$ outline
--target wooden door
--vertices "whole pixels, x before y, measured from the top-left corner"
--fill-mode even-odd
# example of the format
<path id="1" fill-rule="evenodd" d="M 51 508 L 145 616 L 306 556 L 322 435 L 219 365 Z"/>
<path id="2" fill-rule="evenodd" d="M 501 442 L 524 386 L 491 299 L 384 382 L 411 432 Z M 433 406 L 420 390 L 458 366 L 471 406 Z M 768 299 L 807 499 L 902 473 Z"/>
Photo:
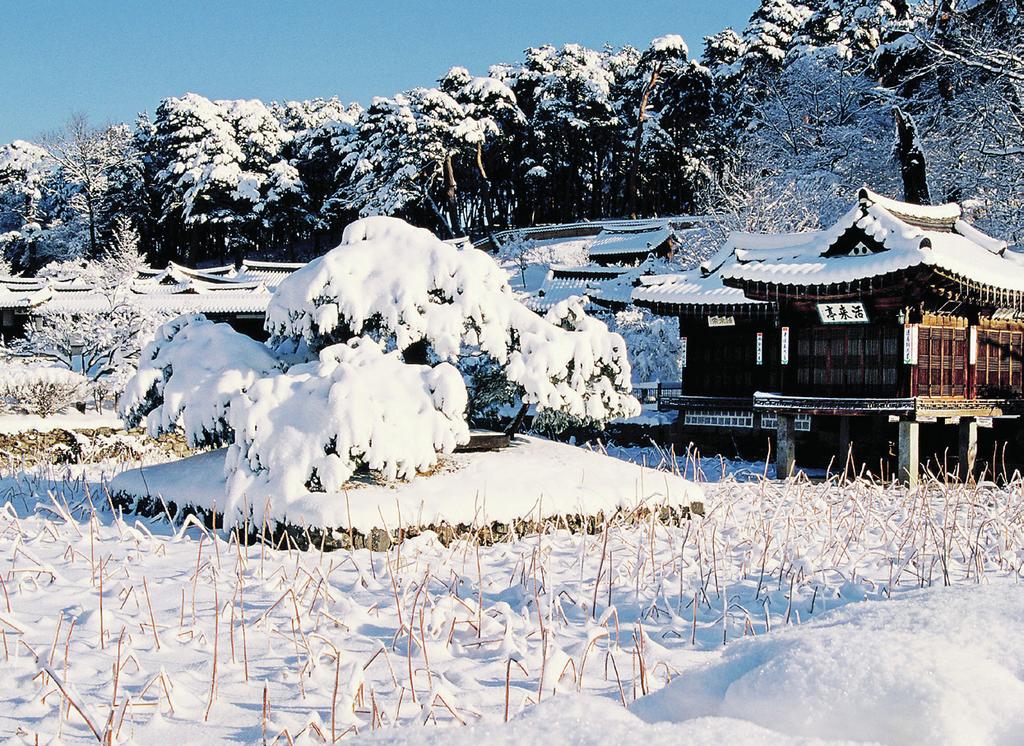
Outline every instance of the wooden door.
<path id="1" fill-rule="evenodd" d="M 918 328 L 918 358 L 915 373 L 915 395 L 925 397 L 966 398 L 968 393 L 968 345 L 969 333 L 966 327 L 948 327 L 926 326 L 922 324 Z"/>

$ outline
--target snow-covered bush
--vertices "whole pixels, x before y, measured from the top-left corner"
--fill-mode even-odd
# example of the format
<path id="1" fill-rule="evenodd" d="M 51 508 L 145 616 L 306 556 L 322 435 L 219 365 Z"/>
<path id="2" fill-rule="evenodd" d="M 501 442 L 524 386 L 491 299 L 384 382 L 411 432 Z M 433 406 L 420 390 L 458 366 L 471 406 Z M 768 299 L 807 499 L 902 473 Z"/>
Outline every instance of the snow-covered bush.
<path id="1" fill-rule="evenodd" d="M 338 493 L 357 469 L 364 466 L 388 479 L 411 477 L 435 464 L 438 453 L 451 453 L 458 444 L 468 442 L 469 434 L 464 417 L 467 392 L 457 368 L 444 362 L 436 366 L 404 364 L 400 352 L 385 353 L 378 343 L 363 337 L 322 349 L 318 361 L 291 367 L 287 373 L 261 379 L 233 401 L 229 418 L 237 437 L 227 457 L 229 508 L 269 498 L 286 501 L 308 492 Z"/>
<path id="2" fill-rule="evenodd" d="M 287 502 L 308 493 L 337 493 L 356 470 L 365 467 L 389 479 L 413 476 L 468 439 L 467 411 L 471 397 L 475 407 L 490 408 L 513 400 L 590 424 L 639 413 L 639 403 L 630 395 L 630 367 L 623 338 L 583 312 L 579 302 L 562 303 L 542 318 L 516 300 L 502 268 L 483 251 L 457 248 L 396 218 L 373 217 L 348 225 L 341 245 L 291 275 L 279 285 L 266 315 L 271 339 L 264 345 L 202 317 L 182 317 L 160 328 L 155 341 L 144 350 L 138 372 L 128 384 L 119 409 L 129 426 L 145 420 L 153 434 L 180 426 L 193 446 L 232 442 L 226 465 L 231 505 L 241 510 L 267 499 Z"/>
<path id="3" fill-rule="evenodd" d="M 183 315 L 160 327 L 154 339 L 142 352 L 138 371 L 128 382 L 119 403 L 119 414 L 130 428 L 144 421 L 150 434 L 156 436 L 180 427 L 192 447 L 221 444 L 231 440 L 227 416 L 232 399 L 261 378 L 279 372 L 282 366 L 265 346 L 221 323 L 214 323 L 199 315 Z"/>
<path id="4" fill-rule="evenodd" d="M 674 318 L 656 317 L 647 311 L 633 307 L 615 314 L 615 328 L 624 338 L 629 352 L 634 382 L 676 382 L 680 380 L 680 338 L 678 324 Z"/>
<path id="5" fill-rule="evenodd" d="M 55 414 L 84 399 L 88 391 L 87 381 L 82 375 L 66 369 L 50 365 L 11 362 L 0 365 L 0 396 L 5 408 L 45 417 Z"/>
<path id="6" fill-rule="evenodd" d="M 581 308 L 574 309 L 580 323 L 563 324 L 567 308 L 541 318 L 514 298 L 503 269 L 484 252 L 458 249 L 427 232 L 394 218 L 376 217 L 357 221 L 346 228 L 342 245 L 296 272 L 280 286 L 267 311 L 267 328 L 275 338 L 302 338 L 313 350 L 363 334 L 403 352 L 415 351 L 426 360 L 458 363 L 460 357 L 484 355 L 500 366 L 526 405 L 565 410 L 571 415 L 600 421 L 631 414 L 639 406 L 630 393 L 630 369 L 624 341 L 598 320 L 586 317 Z"/>

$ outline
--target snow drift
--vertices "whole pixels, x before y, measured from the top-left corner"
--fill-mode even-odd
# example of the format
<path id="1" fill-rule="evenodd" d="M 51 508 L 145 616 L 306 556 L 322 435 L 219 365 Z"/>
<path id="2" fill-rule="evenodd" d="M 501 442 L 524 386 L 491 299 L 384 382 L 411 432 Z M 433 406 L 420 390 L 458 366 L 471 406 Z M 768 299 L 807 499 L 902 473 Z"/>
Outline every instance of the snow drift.
<path id="1" fill-rule="evenodd" d="M 1019 744 L 1024 721 L 1024 649 L 1018 629 L 1024 616 L 1024 595 L 1019 586 L 997 585 L 990 587 L 928 590 L 888 602 L 851 604 L 811 624 L 781 629 L 771 634 L 731 643 L 716 663 L 686 673 L 661 690 L 637 701 L 631 710 L 647 722 L 683 722 L 707 716 L 735 718 L 796 736 L 907 744 L 968 743 Z"/>

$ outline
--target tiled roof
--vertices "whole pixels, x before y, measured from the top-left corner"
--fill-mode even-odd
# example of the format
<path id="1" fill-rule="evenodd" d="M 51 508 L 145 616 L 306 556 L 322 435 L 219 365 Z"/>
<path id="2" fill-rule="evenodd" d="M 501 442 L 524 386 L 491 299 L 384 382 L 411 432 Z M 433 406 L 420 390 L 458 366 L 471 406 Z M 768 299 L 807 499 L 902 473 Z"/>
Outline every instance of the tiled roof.
<path id="1" fill-rule="evenodd" d="M 246 260 L 238 269 L 232 265 L 205 269 L 195 269 L 172 263 L 161 269 L 150 267 L 142 268 L 124 291 L 134 302 L 143 306 L 172 313 L 200 312 L 211 313 L 264 313 L 275 289 L 290 274 L 305 265 L 301 263 L 283 263 Z M 13 308 L 51 310 L 79 313 L 102 310 L 109 302 L 104 294 L 78 279 L 57 277 L 38 278 L 0 277 L 0 308 Z"/>

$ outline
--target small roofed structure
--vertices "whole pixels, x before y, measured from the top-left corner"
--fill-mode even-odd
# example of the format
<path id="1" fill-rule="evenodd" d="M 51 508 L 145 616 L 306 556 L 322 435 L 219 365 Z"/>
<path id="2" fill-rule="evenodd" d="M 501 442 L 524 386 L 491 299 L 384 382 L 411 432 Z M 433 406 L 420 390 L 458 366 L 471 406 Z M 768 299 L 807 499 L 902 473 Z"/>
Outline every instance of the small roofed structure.
<path id="1" fill-rule="evenodd" d="M 792 469 L 793 418 L 839 419 L 840 442 L 849 441 L 849 417 L 899 418 L 900 475 L 911 481 L 917 477 L 917 423 L 935 418 L 955 418 L 964 426 L 960 461 L 965 474 L 973 469 L 977 417 L 997 417 L 1024 411 L 1024 256 L 966 222 L 958 205 L 918 206 L 885 198 L 865 188 L 858 192 L 856 203 L 834 224 L 824 229 L 793 234 L 732 234 L 723 249 L 696 272 L 644 280 L 633 294 L 634 301 L 659 313 L 678 316 L 686 350 L 685 390 L 673 403 L 685 411 L 730 409 L 747 428 L 762 419 L 778 429 L 780 471 Z"/>
<path id="2" fill-rule="evenodd" d="M 124 290 L 126 297 L 139 306 L 176 315 L 187 313 L 203 313 L 215 320 L 228 322 L 238 330 L 256 337 L 263 337 L 263 319 L 275 289 L 282 280 L 303 265 L 298 263 L 277 263 L 246 260 L 239 268 L 229 266 L 206 269 L 195 269 L 172 263 L 163 268 L 142 267 Z M 4 338 L 20 337 L 33 316 L 49 311 L 79 314 L 102 311 L 109 302 L 103 293 L 79 278 L 58 276 L 40 278 L 0 277 L 0 331 Z"/>
<path id="3" fill-rule="evenodd" d="M 678 243 L 678 239 L 675 232 L 668 223 L 637 228 L 606 228 L 599 233 L 588 246 L 588 255 L 591 263 L 602 265 L 636 265 L 651 256 L 670 259 Z"/>

